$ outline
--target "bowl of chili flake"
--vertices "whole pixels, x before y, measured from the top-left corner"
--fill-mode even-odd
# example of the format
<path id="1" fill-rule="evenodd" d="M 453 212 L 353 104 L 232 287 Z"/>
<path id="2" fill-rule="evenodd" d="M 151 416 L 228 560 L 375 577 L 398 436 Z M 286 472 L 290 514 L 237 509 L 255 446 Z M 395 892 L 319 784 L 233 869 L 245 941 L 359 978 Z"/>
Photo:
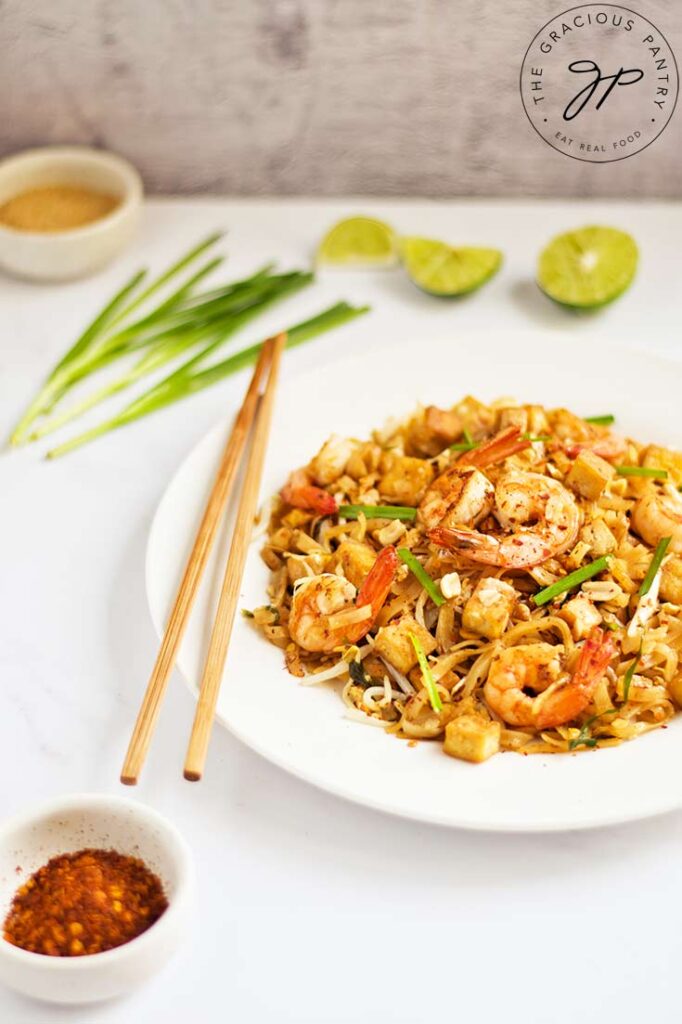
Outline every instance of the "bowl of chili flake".
<path id="1" fill-rule="evenodd" d="M 60 798 L 0 825 L 0 981 L 33 998 L 62 1003 L 85 1003 L 108 999 L 128 992 L 161 968 L 181 943 L 189 929 L 193 886 L 193 869 L 189 849 L 173 825 L 153 810 L 127 798 L 85 794 Z"/>

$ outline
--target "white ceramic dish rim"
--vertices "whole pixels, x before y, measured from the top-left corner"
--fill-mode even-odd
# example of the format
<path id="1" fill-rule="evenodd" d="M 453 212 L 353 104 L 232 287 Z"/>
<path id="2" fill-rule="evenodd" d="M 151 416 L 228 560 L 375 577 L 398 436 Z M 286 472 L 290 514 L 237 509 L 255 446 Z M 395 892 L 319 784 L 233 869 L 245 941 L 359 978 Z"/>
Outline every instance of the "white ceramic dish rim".
<path id="1" fill-rule="evenodd" d="M 49 232 L 20 229 L 0 223 L 0 234 L 10 238 L 28 238 L 37 241 L 42 239 L 48 241 L 79 239 L 89 237 L 109 228 L 125 218 L 131 208 L 142 200 L 143 192 L 142 179 L 136 168 L 127 160 L 117 154 L 84 146 L 48 146 L 24 150 L 0 161 L 0 178 L 6 169 L 19 169 L 24 162 L 28 163 L 41 158 L 47 166 L 51 159 L 70 158 L 74 163 L 73 181 L 77 180 L 78 176 L 75 167 L 78 161 L 97 163 L 119 175 L 124 191 L 117 206 L 107 214 L 90 223 L 75 228 Z"/>
<path id="2" fill-rule="evenodd" d="M 418 815 L 385 797 L 376 800 L 365 794 L 360 797 L 355 788 L 317 778 L 314 771 L 304 768 L 294 760 L 274 752 L 252 735 L 248 735 L 218 711 L 215 719 L 245 745 L 278 767 L 323 791 L 361 806 L 416 822 L 423 822 L 444 827 L 486 832 L 509 833 L 539 833 L 583 830 L 616 825 L 653 818 L 680 808 L 682 804 L 682 791 L 675 796 L 664 796 L 658 802 L 652 799 L 644 812 L 641 808 L 630 812 L 600 813 L 598 818 L 591 816 L 574 820 L 569 824 L 560 818 L 544 820 L 541 824 L 529 822 L 507 823 L 502 825 L 494 819 L 460 817 L 454 822 L 450 816 L 423 809 Z M 211 438 L 225 430 L 225 421 L 220 421 L 199 440 L 185 457 L 169 481 L 154 515 L 149 532 L 145 563 L 145 578 L 147 597 L 153 624 L 159 637 L 163 634 L 164 624 L 156 610 L 152 598 L 152 539 L 164 511 L 164 501 L 185 466 Z M 635 358 L 645 358 L 661 370 L 674 371 L 676 376 L 680 376 L 682 368 L 672 360 L 661 356 L 615 347 L 612 343 L 600 339 L 600 351 L 610 354 L 614 361 L 629 355 Z M 198 694 L 196 685 L 185 674 L 179 659 L 178 667 L 184 681 L 195 698 Z M 557 340 L 557 344 L 568 349 L 574 339 L 552 331 Z M 530 330 L 522 335 L 530 340 L 548 336 L 548 331 Z M 338 367 L 339 363 L 360 364 L 361 358 L 356 356 L 336 361 L 333 365 Z M 315 376 L 315 371 L 309 371 L 302 377 L 312 381 Z M 487 337 L 496 332 L 486 331 L 480 337 Z M 474 341 L 477 335 L 472 331 L 469 340 Z M 444 339 L 433 337 L 430 341 L 436 342 Z"/>
<path id="3" fill-rule="evenodd" d="M 44 817 L 71 810 L 94 808 L 102 810 L 113 807 L 129 812 L 131 808 L 138 821 L 151 824 L 162 833 L 164 847 L 173 850 L 173 858 L 178 870 L 178 891 L 170 900 L 166 911 L 145 932 L 125 943 L 112 949 L 80 957 L 54 957 L 25 950 L 12 944 L 0 935 L 0 955 L 32 967 L 46 970 L 79 973 L 87 972 L 95 964 L 100 965 L 104 963 L 113 966 L 157 942 L 160 933 L 173 926 L 176 915 L 181 913 L 180 903 L 189 894 L 193 879 L 192 858 L 184 838 L 171 822 L 152 808 L 121 796 L 98 794 L 78 793 L 42 803 L 26 812 L 21 812 L 9 819 L 0 826 L 0 843 L 5 842 L 13 833 L 37 823 Z"/>

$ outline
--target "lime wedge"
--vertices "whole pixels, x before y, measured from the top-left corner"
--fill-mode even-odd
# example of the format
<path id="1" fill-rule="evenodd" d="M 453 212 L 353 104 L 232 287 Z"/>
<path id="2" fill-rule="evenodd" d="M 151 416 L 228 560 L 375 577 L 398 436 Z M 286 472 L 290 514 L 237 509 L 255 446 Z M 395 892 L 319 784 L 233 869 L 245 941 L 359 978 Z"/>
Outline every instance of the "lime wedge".
<path id="1" fill-rule="evenodd" d="M 380 268 L 396 265 L 398 258 L 396 235 L 388 224 L 372 218 L 359 216 L 338 222 L 323 238 L 317 250 L 317 264 L 364 268 L 371 267 Z"/>
<path id="2" fill-rule="evenodd" d="M 605 305 L 623 293 L 632 281 L 637 267 L 638 251 L 634 239 L 627 233 L 611 227 L 589 226 L 554 237 L 540 255 L 537 273 L 538 284 L 543 291 L 558 303 L 578 308 L 595 308 Z"/>
<path id="3" fill-rule="evenodd" d="M 420 288 L 428 293 L 440 296 L 458 296 L 477 289 L 495 274 L 501 265 L 502 255 L 499 250 L 493 249 L 464 247 L 457 249 L 436 240 L 414 237 L 402 238 L 400 244 L 402 257 L 405 268 L 412 281 Z"/>

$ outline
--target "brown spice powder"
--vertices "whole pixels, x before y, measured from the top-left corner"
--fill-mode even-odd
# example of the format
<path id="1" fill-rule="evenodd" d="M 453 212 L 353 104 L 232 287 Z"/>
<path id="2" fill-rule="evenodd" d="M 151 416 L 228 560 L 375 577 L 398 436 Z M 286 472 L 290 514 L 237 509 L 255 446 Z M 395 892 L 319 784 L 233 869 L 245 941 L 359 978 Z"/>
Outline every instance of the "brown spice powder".
<path id="1" fill-rule="evenodd" d="M 37 871 L 18 889 L 4 923 L 4 939 L 28 951 L 53 956 L 77 956 L 97 953 L 124 944 L 148 929 L 167 909 L 168 903 L 161 882 L 140 859 L 123 855 L 113 850 L 85 849 L 77 852 L 56 856 Z"/>
<path id="2" fill-rule="evenodd" d="M 15 229 L 34 232 L 60 232 L 87 225 L 111 213 L 121 202 L 116 196 L 80 187 L 55 186 L 32 189 L 16 195 L 0 206 L 0 223 Z"/>

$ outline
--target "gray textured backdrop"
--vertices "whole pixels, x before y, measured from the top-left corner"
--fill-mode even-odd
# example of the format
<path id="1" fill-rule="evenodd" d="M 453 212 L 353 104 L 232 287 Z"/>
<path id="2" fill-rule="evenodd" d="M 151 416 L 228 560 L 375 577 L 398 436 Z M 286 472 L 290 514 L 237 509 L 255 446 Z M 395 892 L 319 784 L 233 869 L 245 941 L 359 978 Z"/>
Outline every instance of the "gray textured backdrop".
<path id="1" fill-rule="evenodd" d="M 563 0 L 193 0 L 0 0 L 0 154 L 42 143 L 67 141 L 96 144 L 122 152 L 139 166 L 150 189 L 163 192 L 434 195 L 682 195 L 682 116 L 679 111 L 655 145 L 633 158 L 601 166 L 573 161 L 547 147 L 527 124 L 518 93 L 518 72 L 526 47 L 543 23 L 571 4 Z M 636 11 L 654 21 L 680 56 L 682 52 L 682 0 L 633 0 Z"/>

